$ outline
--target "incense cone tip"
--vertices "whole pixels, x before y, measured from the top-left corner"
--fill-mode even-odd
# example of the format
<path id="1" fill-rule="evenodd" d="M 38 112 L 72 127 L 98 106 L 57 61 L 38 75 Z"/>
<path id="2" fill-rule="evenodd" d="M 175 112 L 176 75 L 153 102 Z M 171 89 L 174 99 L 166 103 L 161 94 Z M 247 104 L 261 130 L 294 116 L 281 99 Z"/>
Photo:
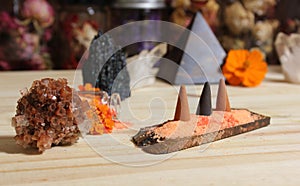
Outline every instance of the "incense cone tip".
<path id="1" fill-rule="evenodd" d="M 216 106 L 216 110 L 219 111 L 226 111 L 230 112 L 231 111 L 230 104 L 227 92 L 225 83 L 224 79 L 220 79 L 219 84 L 217 99 Z"/>
<path id="2" fill-rule="evenodd" d="M 212 111 L 211 98 L 211 91 L 209 82 L 206 82 L 204 85 L 200 98 L 196 113 L 196 115 L 204 115 L 208 116 L 211 115 Z"/>
<path id="3" fill-rule="evenodd" d="M 174 120 L 189 121 L 190 119 L 190 114 L 188 102 L 186 90 L 186 88 L 183 84 L 180 88 L 179 94 L 178 97 L 177 104 L 175 112 Z"/>

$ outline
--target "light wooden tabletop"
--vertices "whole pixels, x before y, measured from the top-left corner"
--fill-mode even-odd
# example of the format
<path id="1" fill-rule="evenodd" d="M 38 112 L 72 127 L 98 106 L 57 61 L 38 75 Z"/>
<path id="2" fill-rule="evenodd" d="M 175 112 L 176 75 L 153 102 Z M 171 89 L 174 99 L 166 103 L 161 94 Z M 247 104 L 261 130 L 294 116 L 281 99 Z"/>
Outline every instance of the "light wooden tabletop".
<path id="1" fill-rule="evenodd" d="M 122 104 L 122 111 L 120 115 L 121 119 L 134 123 L 129 129 L 116 131 L 112 134 L 94 138 L 89 136 L 80 139 L 75 145 L 62 147 L 55 147 L 40 154 L 36 154 L 31 150 L 25 150 L 18 146 L 13 139 L 15 132 L 11 125 L 11 117 L 15 114 L 16 104 L 20 96 L 19 90 L 25 87 L 30 87 L 33 80 L 39 79 L 43 77 L 66 77 L 73 86 L 74 71 L 8 72 L 0 72 L 0 185 L 15 184 L 22 184 L 39 185 L 43 184 L 74 185 L 206 185 L 300 185 L 300 85 L 286 83 L 279 67 L 271 67 L 264 82 L 257 88 L 227 87 L 230 98 L 231 106 L 237 108 L 247 108 L 258 113 L 271 116 L 271 125 L 251 132 L 214 142 L 208 145 L 196 147 L 165 156 L 147 154 L 141 151 L 130 142 L 130 137 L 135 134 L 137 129 L 143 125 L 153 124 L 172 117 L 174 110 L 178 88 L 158 81 L 152 86 L 132 91 L 132 97 Z M 191 112 L 195 111 L 202 85 L 187 87 Z M 215 103 L 217 85 L 212 85 L 213 103 Z M 74 86 L 81 82 L 79 75 L 75 82 Z"/>

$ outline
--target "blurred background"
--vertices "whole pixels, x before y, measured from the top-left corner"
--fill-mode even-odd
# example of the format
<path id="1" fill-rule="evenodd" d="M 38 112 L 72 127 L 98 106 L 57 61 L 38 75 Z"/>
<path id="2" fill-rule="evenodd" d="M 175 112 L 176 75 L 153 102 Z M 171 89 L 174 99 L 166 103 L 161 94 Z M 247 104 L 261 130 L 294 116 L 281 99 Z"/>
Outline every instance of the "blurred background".
<path id="1" fill-rule="evenodd" d="M 105 32 L 113 28 L 126 23 L 139 20 L 161 20 L 173 22 L 182 26 L 188 27 L 195 13 L 200 11 L 226 51 L 233 49 L 258 47 L 265 53 L 269 64 L 278 64 L 278 58 L 274 49 L 274 39 L 279 31 L 289 34 L 300 31 L 300 0 L 294 0 L 113 0 L 8 0 L 0 2 L 0 70 L 35 70 L 58 69 L 72 69 L 76 68 L 80 59 L 89 46 L 91 41 L 98 31 Z M 138 54 L 141 50 L 154 48 L 155 43 L 137 43 L 124 49 L 128 56 Z M 147 30 L 136 28 L 133 32 L 141 35 L 145 34 L 150 35 L 159 32 L 159 28 L 154 28 Z"/>

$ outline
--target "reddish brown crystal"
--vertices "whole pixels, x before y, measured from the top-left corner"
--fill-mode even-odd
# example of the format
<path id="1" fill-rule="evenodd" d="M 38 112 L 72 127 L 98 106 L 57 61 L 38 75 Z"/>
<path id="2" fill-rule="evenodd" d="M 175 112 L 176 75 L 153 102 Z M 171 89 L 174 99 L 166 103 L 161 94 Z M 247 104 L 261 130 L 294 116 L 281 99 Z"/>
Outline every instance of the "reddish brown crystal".
<path id="1" fill-rule="evenodd" d="M 25 148 L 30 147 L 38 148 L 39 151 L 42 152 L 47 149 L 51 148 L 52 145 L 62 145 L 73 144 L 78 140 L 80 133 L 78 126 L 80 124 L 84 121 L 85 117 L 84 113 L 86 109 L 83 103 L 75 91 L 67 85 L 67 79 L 60 79 L 56 80 L 49 78 L 34 81 L 29 91 L 22 92 L 22 96 L 18 101 L 16 114 L 12 119 L 12 126 L 15 127 L 16 134 L 15 139 L 17 144 L 21 145 Z"/>

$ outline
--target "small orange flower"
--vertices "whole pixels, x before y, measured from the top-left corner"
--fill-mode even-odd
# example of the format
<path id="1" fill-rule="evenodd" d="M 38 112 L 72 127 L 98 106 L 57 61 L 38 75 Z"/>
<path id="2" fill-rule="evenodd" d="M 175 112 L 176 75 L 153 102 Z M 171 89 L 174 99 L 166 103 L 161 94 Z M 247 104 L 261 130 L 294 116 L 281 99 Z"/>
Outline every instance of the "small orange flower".
<path id="1" fill-rule="evenodd" d="M 222 67 L 223 73 L 229 84 L 237 86 L 238 85 L 242 86 L 251 87 L 256 86 L 260 84 L 264 78 L 267 71 L 267 63 L 264 61 L 264 57 L 261 51 L 255 49 L 250 51 L 246 50 L 233 50 L 229 51 L 226 61 L 225 65 Z"/>

